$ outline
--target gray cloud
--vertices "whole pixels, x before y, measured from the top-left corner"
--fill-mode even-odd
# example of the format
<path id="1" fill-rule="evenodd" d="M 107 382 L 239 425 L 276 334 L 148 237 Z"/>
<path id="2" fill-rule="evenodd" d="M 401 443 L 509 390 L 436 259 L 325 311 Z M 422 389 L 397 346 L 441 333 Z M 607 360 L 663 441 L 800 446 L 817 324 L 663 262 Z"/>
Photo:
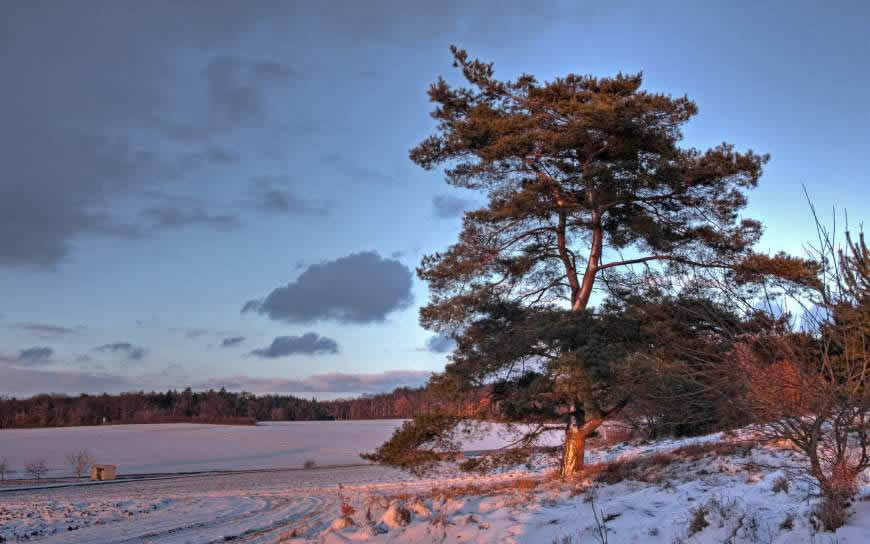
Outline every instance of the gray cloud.
<path id="1" fill-rule="evenodd" d="M 98 352 L 121 353 L 126 354 L 127 358 L 131 360 L 142 360 L 146 353 L 145 348 L 134 345 L 128 342 L 116 342 L 99 346 L 94 350 Z"/>
<path id="2" fill-rule="evenodd" d="M 44 364 L 49 362 L 54 353 L 53 349 L 49 347 L 37 346 L 21 350 L 14 362 L 23 364 L 36 365 Z"/>
<path id="3" fill-rule="evenodd" d="M 283 85 L 297 77 L 296 72 L 289 67 L 273 60 L 251 61 L 227 57 L 220 57 L 211 61 L 202 73 L 206 84 L 208 103 L 206 117 L 198 123 L 179 123 L 169 120 L 160 121 L 158 126 L 163 133 L 173 139 L 186 143 L 205 140 L 213 136 L 253 124 L 263 125 L 266 115 L 269 88 Z"/>
<path id="4" fill-rule="evenodd" d="M 297 355 L 314 355 L 333 354 L 338 353 L 339 349 L 337 342 L 330 338 L 320 336 L 312 331 L 301 336 L 284 336 L 276 337 L 268 347 L 252 350 L 249 354 L 264 358 L 276 358 Z"/>
<path id="5" fill-rule="evenodd" d="M 288 109 L 286 97 L 275 109 L 272 94 L 290 87 L 301 75 L 299 70 L 281 62 L 299 52 L 293 62 L 307 62 L 306 70 L 325 70 L 304 54 L 319 36 L 327 36 L 331 48 L 356 47 L 358 43 L 411 45 L 441 52 L 448 41 L 459 43 L 510 35 L 517 39 L 542 32 L 562 15 L 554 8 L 512 0 L 500 3 L 497 15 L 487 6 L 453 0 L 435 3 L 397 1 L 308 3 L 286 2 L 139 2 L 133 11 L 127 1 L 49 2 L 30 0 L 3 11 L 3 28 L 16 31 L 0 33 L 0 59 L 7 75 L 0 90 L 0 144 L 4 160 L 0 191 L 0 266 L 30 266 L 55 267 L 70 255 L 73 241 L 94 236 L 133 239 L 146 235 L 136 217 L 124 217 L 114 203 L 169 181 L 188 180 L 206 168 L 228 166 L 241 160 L 238 154 L 213 146 L 242 129 L 268 129 L 260 134 L 245 134 L 245 143 L 273 144 L 275 132 L 310 120 L 279 118 Z M 336 153 L 324 159 L 335 171 L 354 180 L 389 181 L 393 178 Z M 290 42 L 267 44 L 268 58 L 226 57 L 225 51 L 240 51 L 240 39 L 255 29 L 263 39 L 279 38 Z M 370 78 L 371 66 L 352 68 Z M 211 60 L 199 61 L 210 52 L 216 52 Z M 196 223 L 213 223 L 200 216 Z"/>
<path id="6" fill-rule="evenodd" d="M 438 195 L 433 198 L 433 207 L 435 216 L 439 218 L 452 218 L 461 216 L 465 210 L 471 209 L 474 205 L 473 201 L 449 195 Z"/>
<path id="7" fill-rule="evenodd" d="M 242 312 L 255 312 L 266 315 L 274 320 L 295 323 L 309 323 L 321 320 L 333 320 L 345 323 L 362 323 L 383 322 L 390 313 L 408 307 L 412 301 L 412 275 L 410 269 L 396 260 L 382 258 L 377 252 L 362 252 L 324 263 L 309 266 L 295 281 L 274 290 L 263 300 L 251 300 L 244 305 Z"/>
<path id="8" fill-rule="evenodd" d="M 245 337 L 241 336 L 235 336 L 233 337 L 224 338 L 221 342 L 221 347 L 234 347 L 239 345 L 245 341 Z"/>
<path id="9" fill-rule="evenodd" d="M 358 164 L 344 155 L 337 153 L 331 153 L 323 156 L 323 162 L 330 166 L 340 174 L 355 181 L 391 182 L 394 179 L 390 176 Z"/>
<path id="10" fill-rule="evenodd" d="M 223 337 L 236 334 L 234 331 L 229 330 L 206 328 L 180 327 L 168 328 L 170 332 L 182 334 L 186 340 L 193 340 L 208 336 L 217 337 Z"/>
<path id="11" fill-rule="evenodd" d="M 201 225 L 221 231 L 228 231 L 238 229 L 241 223 L 238 215 L 228 213 L 218 214 L 211 214 L 201 209 L 187 209 L 169 206 L 164 207 L 154 207 L 143 210 L 142 215 L 151 222 L 152 228 L 159 229 L 178 229 L 190 226 Z"/>
<path id="12" fill-rule="evenodd" d="M 47 324 L 39 323 L 15 323 L 8 326 L 9 328 L 28 332 L 41 337 L 56 337 L 74 335 L 81 333 L 81 328 L 73 328 Z"/>
<path id="13" fill-rule="evenodd" d="M 425 350 L 431 352 L 440 354 L 450 352 L 455 348 L 456 344 L 455 340 L 448 335 L 438 334 L 427 339 Z"/>
<path id="14" fill-rule="evenodd" d="M 261 194 L 258 203 L 258 207 L 261 211 L 293 215 L 325 215 L 328 213 L 326 208 L 314 206 L 302 199 L 290 191 L 278 189 L 270 189 Z"/>
<path id="15" fill-rule="evenodd" d="M 320 203 L 315 203 L 299 196 L 295 190 L 288 188 L 289 180 L 283 176 L 257 176 L 252 178 L 250 192 L 253 198 L 253 207 L 262 212 L 271 214 L 290 215 L 328 215 L 330 206 Z"/>
<path id="16" fill-rule="evenodd" d="M 234 164 L 240 157 L 234 152 L 203 143 L 201 149 L 166 146 L 164 127 L 182 127 L 196 133 L 233 130 L 248 114 L 263 119 L 266 105 L 264 88 L 285 83 L 293 76 L 290 69 L 272 60 L 218 59 L 205 68 L 200 80 L 208 98 L 206 119 L 197 125 L 183 121 L 190 109 L 177 91 L 192 87 L 185 70 L 178 70 L 179 51 L 194 49 L 205 52 L 233 42 L 239 34 L 257 24 L 259 17 L 281 14 L 270 7 L 148 2 L 131 11 L 125 2 L 94 2 L 83 5 L 45 3 L 37 0 L 3 11 L 4 28 L 16 28 L 15 39 L 7 39 L 9 32 L 0 32 L 0 60 L 9 76 L 0 90 L 0 118 L 4 119 L 0 139 L 5 169 L 0 181 L 0 266 L 36 266 L 54 268 L 70 255 L 72 240 L 95 236 L 134 239 L 144 235 L 135 218 L 119 217 L 113 203 L 161 183 L 191 176 L 201 168 Z"/>
<path id="17" fill-rule="evenodd" d="M 212 332 L 208 329 L 182 329 L 182 333 L 183 332 L 186 339 L 196 339 L 206 335 Z"/>

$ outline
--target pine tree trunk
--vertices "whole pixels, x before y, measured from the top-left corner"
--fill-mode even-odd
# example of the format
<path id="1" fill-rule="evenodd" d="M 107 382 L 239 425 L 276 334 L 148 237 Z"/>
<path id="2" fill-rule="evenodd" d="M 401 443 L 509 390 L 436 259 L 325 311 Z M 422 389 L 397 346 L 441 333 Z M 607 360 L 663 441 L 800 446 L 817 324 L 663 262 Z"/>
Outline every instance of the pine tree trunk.
<path id="1" fill-rule="evenodd" d="M 584 466 L 585 444 L 586 437 L 582 433 L 579 426 L 571 425 L 566 429 L 566 433 L 560 470 L 560 476 L 563 478 L 572 476 L 582 471 Z"/>
<path id="2" fill-rule="evenodd" d="M 595 418 L 585 423 L 581 426 L 574 421 L 570 424 L 566 430 L 565 442 L 563 448 L 563 455 L 560 470 L 561 478 L 572 477 L 582 472 L 584 468 L 585 444 L 587 437 L 599 427 L 603 422 L 604 418 Z"/>

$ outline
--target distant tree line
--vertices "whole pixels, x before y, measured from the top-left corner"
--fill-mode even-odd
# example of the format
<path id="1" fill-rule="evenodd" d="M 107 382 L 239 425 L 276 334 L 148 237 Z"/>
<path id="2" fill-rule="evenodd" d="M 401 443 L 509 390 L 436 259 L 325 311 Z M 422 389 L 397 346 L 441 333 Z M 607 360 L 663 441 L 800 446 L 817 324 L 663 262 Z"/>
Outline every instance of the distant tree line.
<path id="1" fill-rule="evenodd" d="M 0 398 L 0 428 L 19 428 L 81 426 L 108 424 L 164 423 L 189 422 L 228 424 L 253 424 L 259 421 L 297 421 L 408 418 L 440 411 L 461 411 L 464 405 L 475 405 L 484 393 L 469 395 L 467 399 L 446 402 L 421 389 L 399 388 L 392 392 L 358 398 L 321 401 L 288 395 L 257 395 L 246 392 L 230 392 L 225 390 L 197 392 L 187 388 L 182 391 L 172 390 L 165 392 L 132 392 L 113 395 L 108 394 L 71 396 L 55 394 L 43 394 L 24 399 Z"/>

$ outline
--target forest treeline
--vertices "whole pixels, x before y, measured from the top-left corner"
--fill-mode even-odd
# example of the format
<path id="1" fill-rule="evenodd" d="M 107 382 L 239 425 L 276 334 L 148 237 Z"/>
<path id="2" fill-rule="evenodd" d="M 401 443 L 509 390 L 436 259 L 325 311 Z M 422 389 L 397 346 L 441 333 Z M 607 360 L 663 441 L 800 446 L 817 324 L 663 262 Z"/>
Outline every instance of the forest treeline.
<path id="1" fill-rule="evenodd" d="M 0 398 L 0 429 L 99 425 L 104 424 L 168 423 L 189 422 L 227 424 L 254 424 L 259 421 L 299 421 L 406 418 L 442 411 L 455 412 L 462 410 L 463 406 L 477 404 L 480 394 L 470 395 L 462 401 L 447 401 L 436 398 L 422 388 L 398 388 L 392 392 L 356 398 L 321 401 L 288 395 L 256 395 L 245 392 L 214 391 L 196 392 L 188 388 L 182 391 L 170 390 L 166 392 L 132 392 L 113 395 L 108 394 L 71 396 L 52 394 L 44 394 L 25 399 Z"/>

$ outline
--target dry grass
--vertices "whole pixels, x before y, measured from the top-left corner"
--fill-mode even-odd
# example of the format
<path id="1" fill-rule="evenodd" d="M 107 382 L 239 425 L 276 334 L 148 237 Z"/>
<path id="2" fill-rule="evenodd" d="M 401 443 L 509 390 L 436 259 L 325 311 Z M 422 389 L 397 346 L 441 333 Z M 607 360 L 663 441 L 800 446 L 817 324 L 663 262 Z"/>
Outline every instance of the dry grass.
<path id="1" fill-rule="evenodd" d="M 789 483 L 786 477 L 781 475 L 777 477 L 774 481 L 771 489 L 775 493 L 783 492 L 787 494 L 789 491 Z"/>
<path id="2" fill-rule="evenodd" d="M 709 456 L 718 456 L 722 457 L 736 455 L 747 456 L 758 443 L 752 442 L 710 442 L 704 443 L 687 445 L 668 452 L 661 452 L 641 457 L 626 459 L 604 464 L 591 464 L 586 466 L 582 476 L 606 484 L 613 484 L 628 480 L 659 484 L 666 480 L 667 476 L 662 469 L 676 462 L 694 461 Z"/>
<path id="3" fill-rule="evenodd" d="M 520 478 L 506 481 L 486 484 L 472 484 L 444 487 L 436 487 L 431 489 L 431 496 L 446 499 L 451 499 L 466 496 L 485 496 L 497 494 L 508 491 L 531 492 L 536 490 L 544 481 L 544 479 Z"/>
<path id="4" fill-rule="evenodd" d="M 710 525 L 706 517 L 709 513 L 709 507 L 706 505 L 699 505 L 690 511 L 691 518 L 688 531 L 688 536 L 691 536 L 701 531 Z"/>
<path id="5" fill-rule="evenodd" d="M 742 457 L 747 457 L 754 447 L 760 444 L 756 441 L 720 441 L 718 442 L 709 442 L 690 444 L 676 449 L 671 452 L 674 456 L 690 459 L 698 459 L 709 455 L 724 456 L 740 455 Z"/>

